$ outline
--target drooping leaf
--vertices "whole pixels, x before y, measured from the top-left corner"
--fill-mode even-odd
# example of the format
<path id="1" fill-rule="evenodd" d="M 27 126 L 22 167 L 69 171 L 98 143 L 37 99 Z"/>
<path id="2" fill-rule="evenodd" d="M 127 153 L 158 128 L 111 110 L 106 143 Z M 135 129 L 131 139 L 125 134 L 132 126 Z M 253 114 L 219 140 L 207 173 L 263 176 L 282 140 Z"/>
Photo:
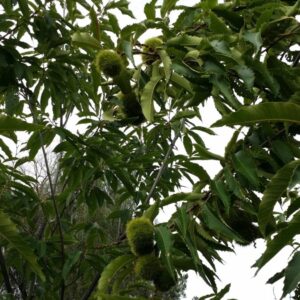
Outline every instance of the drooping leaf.
<path id="1" fill-rule="evenodd" d="M 211 152 L 201 145 L 199 144 L 195 144 L 194 147 L 195 147 L 197 152 L 198 152 L 199 158 L 202 159 L 207 160 L 205 159 L 211 160 L 209 159 L 223 161 L 224 159 L 223 157 L 217 154 Z"/>
<path id="2" fill-rule="evenodd" d="M 285 276 L 285 269 L 281 270 L 283 271 L 278 272 L 275 274 L 270 278 L 268 280 L 266 283 L 268 284 L 272 284 L 279 280 Z"/>
<path id="3" fill-rule="evenodd" d="M 255 48 L 255 52 L 257 53 L 260 49 L 262 45 L 263 42 L 261 37 L 261 33 L 259 32 L 252 32 L 248 31 L 244 33 L 243 38 L 247 41 L 251 43 L 252 43 Z"/>
<path id="4" fill-rule="evenodd" d="M 209 228 L 216 231 L 216 232 L 225 236 L 231 239 L 243 242 L 243 240 L 239 237 L 226 225 L 213 213 L 206 203 L 202 208 L 201 213 L 202 218 L 203 216 L 204 221 Z"/>
<path id="5" fill-rule="evenodd" d="M 29 18 L 30 14 L 30 11 L 28 5 L 28 1 L 24 0 L 18 0 L 19 5 L 23 15 L 25 18 Z"/>
<path id="6" fill-rule="evenodd" d="M 300 162 L 298 159 L 297 161 L 293 161 L 287 164 L 276 173 L 268 184 L 264 192 L 262 200 L 259 207 L 258 220 L 261 232 L 265 233 L 266 227 L 271 219 L 273 215 L 273 210 L 276 203 L 287 189 L 295 168 L 299 166 Z"/>
<path id="7" fill-rule="evenodd" d="M 0 212 L 0 236 L 10 244 L 10 246 L 17 250 L 25 259 L 29 264 L 32 270 L 39 276 L 41 280 L 45 281 L 45 277 L 41 269 L 41 268 L 37 262 L 37 257 L 33 252 L 30 246 L 22 237 L 18 231 L 15 225 L 11 220 L 8 215 L 1 211 Z"/>
<path id="8" fill-rule="evenodd" d="M 230 196 L 227 191 L 224 182 L 220 180 L 213 180 L 211 183 L 211 188 L 214 193 L 220 198 L 224 206 L 226 213 L 229 214 L 229 212 L 231 205 L 231 200 Z"/>
<path id="9" fill-rule="evenodd" d="M 3 131 L 34 131 L 42 128 L 42 126 L 25 122 L 25 121 L 12 117 L 1 115 L 0 118 L 0 132 Z"/>
<path id="10" fill-rule="evenodd" d="M 163 3 L 161 7 L 161 16 L 164 18 L 166 15 L 168 13 L 174 8 L 178 0 L 163 0 Z"/>
<path id="11" fill-rule="evenodd" d="M 175 278 L 174 267 L 171 258 L 171 251 L 173 243 L 172 241 L 170 232 L 166 226 L 160 225 L 155 228 L 155 233 L 157 244 L 160 250 L 162 255 L 162 259 L 168 270 L 168 271 L 173 278 Z"/>
<path id="12" fill-rule="evenodd" d="M 240 150 L 240 151 L 234 154 L 232 158 L 233 158 L 233 163 L 236 170 L 238 172 L 246 178 L 252 185 L 256 187 L 259 186 L 259 181 L 254 160 L 249 153 L 243 150 Z"/>
<path id="13" fill-rule="evenodd" d="M 194 93 L 191 83 L 184 77 L 179 75 L 178 73 L 174 72 L 172 72 L 171 77 L 171 81 L 180 86 L 186 90 L 191 93 Z"/>
<path id="14" fill-rule="evenodd" d="M 98 41 L 100 41 L 100 30 L 99 23 L 96 12 L 95 12 L 94 8 L 91 8 L 90 11 L 90 16 L 91 22 L 90 27 L 91 25 L 91 30 L 95 39 Z"/>
<path id="15" fill-rule="evenodd" d="M 135 258 L 133 255 L 123 255 L 118 257 L 113 260 L 106 266 L 101 275 L 97 288 L 97 293 L 99 294 L 108 292 L 111 283 L 115 276 L 126 266 L 132 264 Z"/>
<path id="16" fill-rule="evenodd" d="M 203 195 L 199 193 L 185 193 L 181 192 L 183 193 L 177 193 L 172 195 L 165 198 L 161 201 L 161 207 L 174 203 L 178 202 L 182 200 L 191 201 L 191 202 L 201 200 L 201 199 Z"/>
<path id="17" fill-rule="evenodd" d="M 285 275 L 283 291 L 282 298 L 284 297 L 291 292 L 296 288 L 300 280 L 300 271 L 299 273 L 300 265 L 300 252 L 296 252 L 285 270 Z"/>
<path id="18" fill-rule="evenodd" d="M 72 267 L 76 264 L 79 259 L 81 255 L 81 251 L 75 251 L 73 254 L 68 257 L 64 264 L 62 272 L 62 276 L 64 279 L 65 280 L 67 279 L 69 274 L 72 269 Z"/>
<path id="19" fill-rule="evenodd" d="M 245 126 L 261 122 L 271 122 L 269 121 L 278 122 L 283 122 L 300 123 L 300 105 L 292 103 L 282 102 L 268 102 L 241 108 L 237 111 L 227 115 L 213 124 L 212 127 L 218 127 L 226 125 L 228 126 L 237 125 L 241 125 Z"/>
<path id="20" fill-rule="evenodd" d="M 182 233 L 184 240 L 187 236 L 187 232 L 189 223 L 189 217 L 186 211 L 186 208 L 181 206 L 181 207 L 177 209 L 175 222 L 176 224 L 180 229 L 181 235 Z"/>
<path id="21" fill-rule="evenodd" d="M 265 251 L 259 259 L 255 262 L 254 267 L 258 268 L 257 272 L 275 256 L 280 251 L 291 242 L 295 235 L 300 234 L 300 214 L 298 213 L 299 214 L 295 214 L 294 218 L 290 221 L 286 227 L 279 231 L 277 235 L 270 241 L 268 242 L 266 251 Z"/>
<path id="22" fill-rule="evenodd" d="M 145 16 L 146 14 L 147 19 L 155 19 L 156 14 L 155 13 L 155 7 L 157 0 L 153 0 L 149 3 L 145 4 L 144 10 Z"/>
<path id="23" fill-rule="evenodd" d="M 162 61 L 164 68 L 165 77 L 165 81 L 168 83 L 170 79 L 171 75 L 171 70 L 172 62 L 169 56 L 165 50 L 158 50 L 158 53 Z"/>
<path id="24" fill-rule="evenodd" d="M 72 36 L 72 40 L 73 44 L 83 48 L 91 49 L 89 48 L 97 49 L 101 49 L 100 44 L 96 38 L 92 37 L 89 33 L 83 32 L 75 32 Z"/>
<path id="25" fill-rule="evenodd" d="M 158 83 L 161 79 L 161 75 L 159 73 L 158 66 L 159 65 L 155 64 L 153 66 L 152 75 L 149 82 L 146 84 L 143 90 L 141 97 L 141 105 L 143 113 L 145 117 L 149 122 L 153 122 L 154 116 L 154 108 L 153 97 L 154 91 Z"/>
<path id="26" fill-rule="evenodd" d="M 213 300 L 219 300 L 223 299 L 224 296 L 229 292 L 231 285 L 232 284 L 228 284 L 219 292 L 218 292 L 216 296 L 210 299 Z"/>
<path id="27" fill-rule="evenodd" d="M 216 86 L 225 97 L 228 101 L 227 101 L 230 106 L 235 109 L 237 109 L 241 107 L 241 105 L 234 95 L 231 87 L 229 82 L 224 76 L 214 75 L 213 77 L 212 75 L 211 82 L 212 82 L 214 86 Z"/>
<path id="28" fill-rule="evenodd" d="M 230 34 L 230 30 L 221 19 L 212 12 L 211 11 L 209 15 L 210 17 L 209 22 L 210 30 L 211 30 L 215 33 L 220 34 Z"/>
<path id="29" fill-rule="evenodd" d="M 238 65 L 234 67 L 234 69 L 238 74 L 242 80 L 243 80 L 245 84 L 249 91 L 250 90 L 251 90 L 254 84 L 255 76 L 254 72 L 248 67 L 244 65 Z"/>
<path id="30" fill-rule="evenodd" d="M 193 145 L 191 140 L 188 135 L 185 135 L 183 138 L 183 144 L 187 153 L 189 156 L 192 155 L 193 149 Z"/>

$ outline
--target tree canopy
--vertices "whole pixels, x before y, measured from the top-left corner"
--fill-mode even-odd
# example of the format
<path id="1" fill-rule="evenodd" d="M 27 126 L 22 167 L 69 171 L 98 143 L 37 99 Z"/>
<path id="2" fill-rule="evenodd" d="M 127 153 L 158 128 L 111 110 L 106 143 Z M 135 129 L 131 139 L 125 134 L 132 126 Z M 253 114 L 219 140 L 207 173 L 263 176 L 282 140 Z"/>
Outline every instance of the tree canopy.
<path id="1" fill-rule="evenodd" d="M 199 299 L 221 299 L 231 286 L 219 287 L 215 261 L 222 261 L 222 252 L 233 251 L 235 243 L 247 246 L 259 238 L 266 239 L 267 249 L 253 266 L 259 271 L 285 246 L 292 245 L 292 255 L 285 268 L 269 278 L 269 284 L 284 279 L 283 297 L 295 290 L 300 280 L 297 236 L 300 232 L 299 160 L 300 108 L 300 28 L 299 21 L 300 1 L 235 0 L 231 1 L 203 0 L 194 5 L 182 5 L 177 0 L 149 1 L 144 6 L 144 20 L 136 21 L 127 0 L 108 1 L 94 0 L 3 0 L 0 5 L 0 241 L 1 297 L 23 299 L 162 299 L 186 271 L 195 270 L 212 291 L 211 295 L 199 295 Z M 232 136 L 222 156 L 208 149 L 205 141 L 206 135 L 214 135 L 216 127 L 229 127 Z M 219 115 L 219 120 L 209 126 L 202 124 L 202 110 L 212 102 Z M 218 174 L 212 178 L 202 165 L 205 160 L 216 160 L 220 166 Z M 176 210 L 165 223 L 156 216 L 169 205 L 176 206 Z M 132 19 L 131 24 L 124 26 L 119 19 L 120 14 Z M 154 28 L 158 34 L 146 40 L 143 35 Z M 34 163 L 40 155 L 42 159 L 40 174 Z M 181 189 L 186 180 L 192 185 L 190 191 Z"/>

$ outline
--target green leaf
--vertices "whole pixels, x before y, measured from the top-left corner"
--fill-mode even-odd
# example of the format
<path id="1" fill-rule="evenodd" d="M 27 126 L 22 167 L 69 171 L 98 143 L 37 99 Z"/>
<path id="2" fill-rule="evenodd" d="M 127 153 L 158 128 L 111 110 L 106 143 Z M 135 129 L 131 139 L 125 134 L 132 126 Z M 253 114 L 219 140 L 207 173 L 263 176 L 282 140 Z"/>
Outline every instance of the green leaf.
<path id="1" fill-rule="evenodd" d="M 171 81 L 180 86 L 192 94 L 194 93 L 194 91 L 192 86 L 190 82 L 184 77 L 175 72 L 172 72 L 171 77 Z"/>
<path id="2" fill-rule="evenodd" d="M 161 15 L 163 19 L 166 15 L 168 13 L 174 8 L 178 0 L 163 0 L 163 3 L 161 7 Z"/>
<path id="3" fill-rule="evenodd" d="M 300 265 L 300 252 L 296 252 L 293 257 L 291 261 L 289 263 L 285 271 L 285 275 L 283 291 L 282 297 L 281 299 L 291 292 L 297 287 L 298 283 L 300 280 L 300 271 L 299 273 Z"/>
<path id="4" fill-rule="evenodd" d="M 231 205 L 231 200 L 230 196 L 227 191 L 224 182 L 220 180 L 213 180 L 211 183 L 211 188 L 214 193 L 220 198 L 224 206 L 226 212 L 229 216 L 229 212 Z"/>
<path id="5" fill-rule="evenodd" d="M 1 238 L 9 242 L 10 246 L 18 251 L 26 260 L 29 264 L 32 270 L 39 276 L 42 281 L 45 281 L 45 277 L 40 267 L 37 262 L 37 258 L 33 252 L 31 248 L 19 233 L 15 225 L 8 216 L 4 212 L 0 210 L 0 234 Z"/>
<path id="6" fill-rule="evenodd" d="M 254 160 L 253 159 L 250 155 L 250 154 L 243 150 L 240 150 L 240 151 L 234 154 L 232 158 L 233 158 L 233 162 L 235 170 L 238 172 L 246 178 L 253 186 L 258 187 L 259 185 L 259 180 Z"/>
<path id="7" fill-rule="evenodd" d="M 209 228 L 217 232 L 218 233 L 223 235 L 231 239 L 243 242 L 244 241 L 240 238 L 226 225 L 211 211 L 207 204 L 204 204 L 201 211 L 201 216 L 202 216 L 205 223 Z"/>
<path id="8" fill-rule="evenodd" d="M 229 156 L 234 151 L 235 151 L 238 138 L 240 133 L 240 129 L 236 130 L 235 130 L 231 138 L 225 148 L 225 157 Z"/>
<path id="9" fill-rule="evenodd" d="M 181 165 L 185 167 L 190 174 L 192 174 L 197 177 L 203 182 L 209 182 L 210 178 L 206 170 L 200 165 L 196 163 L 193 163 L 189 161 L 183 161 L 185 162 L 181 162 Z"/>
<path id="10" fill-rule="evenodd" d="M 175 46 L 175 47 L 179 45 L 182 46 L 199 46 L 200 44 L 203 40 L 203 38 L 196 36 L 195 36 L 184 34 L 177 36 L 168 40 L 166 44 L 169 46 Z"/>
<path id="11" fill-rule="evenodd" d="M 235 178 L 230 169 L 226 166 L 224 169 L 224 173 L 226 182 L 230 191 L 231 191 L 240 199 L 244 199 L 245 197 L 242 190 L 241 186 L 238 180 Z"/>
<path id="12" fill-rule="evenodd" d="M 219 292 L 218 292 L 216 296 L 210 299 L 213 300 L 221 300 L 223 297 L 224 296 L 229 292 L 231 285 L 232 284 L 228 284 Z"/>
<path id="13" fill-rule="evenodd" d="M 135 297 L 133 298 L 129 296 L 123 296 L 116 294 L 118 295 L 110 294 L 99 294 L 97 298 L 95 299 L 100 300 L 147 300 L 146 298 L 142 297 Z"/>
<path id="14" fill-rule="evenodd" d="M 262 200 L 259 207 L 258 217 L 258 221 L 260 229 L 264 234 L 266 229 L 266 228 L 273 215 L 273 210 L 276 203 L 287 189 L 294 172 L 295 168 L 300 165 L 300 160 L 296 160 L 298 161 L 293 161 L 287 164 L 276 173 L 268 184 L 264 192 Z"/>
<path id="15" fill-rule="evenodd" d="M 279 280 L 285 276 L 285 269 L 281 270 L 283 271 L 278 272 L 275 274 L 270 278 L 268 280 L 266 283 L 268 284 L 272 284 Z"/>
<path id="16" fill-rule="evenodd" d="M 76 251 L 70 255 L 65 262 L 62 272 L 62 276 L 65 281 L 67 279 L 72 268 L 77 262 L 81 255 L 81 251 Z"/>
<path id="17" fill-rule="evenodd" d="M 233 68 L 236 71 L 240 77 L 244 82 L 248 90 L 251 90 L 254 84 L 255 76 L 254 72 L 248 67 L 244 65 L 238 65 Z"/>
<path id="18" fill-rule="evenodd" d="M 243 36 L 244 40 L 248 41 L 248 42 L 252 43 L 255 48 L 256 54 L 260 49 L 261 47 L 263 42 L 261 37 L 261 33 L 259 32 L 251 32 L 247 31 L 249 32 L 245 32 Z"/>
<path id="19" fill-rule="evenodd" d="M 26 0 L 18 0 L 19 5 L 23 15 L 25 18 L 29 18 L 30 16 L 30 11 L 28 5 L 28 1 Z"/>
<path id="20" fill-rule="evenodd" d="M 205 1 L 201 1 L 201 4 L 200 2 L 199 7 L 201 7 L 205 9 L 211 9 L 215 8 L 218 4 L 218 0 L 203 0 Z"/>
<path id="21" fill-rule="evenodd" d="M 181 111 L 180 111 L 175 114 L 175 115 L 171 120 L 171 122 L 177 122 L 177 121 L 182 119 L 183 118 L 188 118 L 186 119 L 191 118 L 198 117 L 200 118 L 199 114 L 200 113 L 194 110 L 187 110 L 189 109 Z"/>
<path id="22" fill-rule="evenodd" d="M 0 147 L 5 154 L 6 154 L 8 158 L 12 158 L 12 154 L 10 149 L 4 141 L 0 138 Z"/>
<path id="23" fill-rule="evenodd" d="M 233 94 L 233 92 L 229 82 L 226 78 L 225 76 L 213 75 L 211 79 L 211 83 L 218 88 L 228 101 L 227 102 L 232 108 L 237 109 L 241 107 L 241 103 L 237 100 Z"/>
<path id="24" fill-rule="evenodd" d="M 278 139 L 273 141 L 272 142 L 272 151 L 284 164 L 288 163 L 294 159 L 294 154 L 291 149 L 289 145 L 286 141 L 283 141 Z"/>
<path id="25" fill-rule="evenodd" d="M 175 278 L 174 267 L 171 258 L 171 250 L 173 246 L 173 241 L 172 243 L 171 235 L 169 229 L 165 226 L 161 225 L 157 227 L 155 227 L 155 233 L 157 244 L 160 250 L 161 250 L 162 260 L 164 261 L 165 265 L 167 268 L 172 277 Z"/>
<path id="26" fill-rule="evenodd" d="M 146 14 L 147 19 L 155 19 L 156 16 L 155 7 L 157 0 L 153 0 L 149 3 L 145 4 L 144 10 L 145 16 Z"/>
<path id="27" fill-rule="evenodd" d="M 189 156 L 191 156 L 193 152 L 193 144 L 191 140 L 188 135 L 184 135 L 183 140 L 183 144 L 186 151 Z"/>
<path id="28" fill-rule="evenodd" d="M 97 49 L 101 49 L 100 44 L 96 38 L 92 37 L 89 33 L 83 32 L 75 32 L 72 36 L 72 42 L 73 44 L 83 48 L 86 49 L 91 49 L 89 48 Z"/>
<path id="29" fill-rule="evenodd" d="M 189 224 L 189 216 L 186 211 L 186 208 L 181 206 L 180 208 L 177 208 L 176 216 L 175 220 L 174 220 L 178 227 L 179 227 L 180 231 L 180 232 L 183 236 L 184 239 L 188 238 L 187 237 L 188 228 Z"/>
<path id="30" fill-rule="evenodd" d="M 97 15 L 93 7 L 92 9 L 91 7 L 90 12 L 90 16 L 91 22 L 90 27 L 91 25 L 91 30 L 95 39 L 98 41 L 100 41 L 100 29 L 98 20 Z"/>
<path id="31" fill-rule="evenodd" d="M 281 250 L 290 243 L 295 235 L 300 234 L 300 215 L 299 213 L 294 216 L 294 217 L 288 224 L 287 226 L 280 231 L 279 232 L 272 240 L 268 242 L 266 251 L 262 254 L 262 256 L 258 259 L 254 265 L 254 267 L 257 267 L 258 269 L 256 273 L 267 263 Z"/>
<path id="32" fill-rule="evenodd" d="M 194 146 L 196 149 L 198 153 L 200 159 L 208 160 L 213 159 L 211 160 L 216 160 L 223 161 L 224 159 L 223 157 L 217 154 L 211 152 L 201 145 L 199 144 L 194 144 Z"/>
<path id="33" fill-rule="evenodd" d="M 248 66 L 252 68 L 253 71 L 255 71 L 256 79 L 256 81 L 258 85 L 263 87 L 264 86 L 268 87 L 275 95 L 278 95 L 280 88 L 280 86 L 277 81 L 272 75 L 268 69 L 266 63 L 267 62 L 262 62 L 258 60 L 254 60 L 246 59 Z"/>
<path id="34" fill-rule="evenodd" d="M 166 83 L 168 83 L 170 79 L 171 75 L 172 68 L 172 62 L 169 56 L 165 50 L 158 50 L 158 53 L 162 61 L 164 67 L 165 79 Z"/>
<path id="35" fill-rule="evenodd" d="M 122 48 L 127 57 L 131 62 L 134 66 L 135 64 L 133 54 L 132 47 L 132 43 L 130 41 L 122 40 L 121 43 Z"/>
<path id="36" fill-rule="evenodd" d="M 120 30 L 120 29 L 117 17 L 113 14 L 108 13 L 109 23 L 111 25 L 113 32 L 117 35 L 119 34 Z"/>
<path id="37" fill-rule="evenodd" d="M 128 265 L 132 264 L 135 259 L 136 258 L 132 255 L 123 255 L 116 258 L 109 263 L 104 269 L 101 275 L 99 282 L 98 281 L 97 291 L 99 294 L 108 292 L 110 286 L 112 281 L 117 274 L 125 267 Z"/>
<path id="38" fill-rule="evenodd" d="M 8 116 L 0 115 L 0 132 L 3 131 L 34 131 L 42 128 L 42 126 L 29 123 L 26 122 L 19 119 Z"/>
<path id="39" fill-rule="evenodd" d="M 157 215 L 158 215 L 159 211 L 159 206 L 160 202 L 158 201 L 156 201 L 156 202 L 149 207 L 149 208 L 144 211 L 143 216 L 149 219 L 153 222 Z"/>
<path id="40" fill-rule="evenodd" d="M 215 33 L 220 34 L 230 34 L 231 32 L 227 27 L 225 23 L 212 12 L 210 12 L 209 17 L 210 15 L 209 24 L 210 30 Z"/>
<path id="41" fill-rule="evenodd" d="M 192 201 L 198 201 L 202 199 L 203 195 L 199 193 L 185 193 L 181 192 L 183 193 L 177 193 L 172 195 L 165 198 L 161 201 L 161 207 L 174 203 L 176 203 L 182 200 L 194 202 Z"/>
<path id="42" fill-rule="evenodd" d="M 271 122 L 269 121 L 277 122 L 281 121 L 283 122 L 300 123 L 300 105 L 292 103 L 282 102 L 268 102 L 241 108 L 237 111 L 224 116 L 224 117 L 210 126 L 217 127 L 223 126 L 225 125 L 229 126 L 236 125 L 250 125 L 254 123 L 265 122 Z"/>
<path id="43" fill-rule="evenodd" d="M 143 113 L 145 117 L 149 122 L 153 122 L 154 118 L 154 109 L 153 96 L 156 86 L 161 79 L 161 75 L 159 73 L 158 64 L 154 64 L 153 66 L 152 75 L 150 80 L 145 86 L 142 92 L 141 99 L 141 105 Z"/>

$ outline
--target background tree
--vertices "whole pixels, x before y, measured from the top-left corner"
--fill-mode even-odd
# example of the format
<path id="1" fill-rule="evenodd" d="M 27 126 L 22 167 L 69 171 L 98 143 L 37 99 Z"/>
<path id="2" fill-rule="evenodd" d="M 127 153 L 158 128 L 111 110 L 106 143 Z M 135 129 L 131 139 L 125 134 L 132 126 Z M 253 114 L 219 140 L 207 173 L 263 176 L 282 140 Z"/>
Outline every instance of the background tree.
<path id="1" fill-rule="evenodd" d="M 232 251 L 233 242 L 246 245 L 261 237 L 267 241 L 267 249 L 255 265 L 259 270 L 286 245 L 293 245 L 293 255 L 286 268 L 269 279 L 270 284 L 284 277 L 283 296 L 293 291 L 299 282 L 299 259 L 298 244 L 293 240 L 299 233 L 299 195 L 298 191 L 299 155 L 299 50 L 295 47 L 299 42 L 299 23 L 295 16 L 299 13 L 300 1 L 227 1 L 221 5 L 216 1 L 201 1 L 193 7 L 178 5 L 176 0 L 164 0 L 161 5 L 154 0 L 144 6 L 146 20 L 123 27 L 118 22 L 115 11 L 133 18 L 126 0 L 104 2 L 79 0 L 73 1 L 1 1 L 0 30 L 0 89 L 1 93 L 0 144 L 2 160 L 0 167 L 0 227 L 1 241 L 0 264 L 3 287 L 13 297 L 24 299 L 131 299 L 138 289 L 152 291 L 153 300 L 176 283 L 182 272 L 194 269 L 212 289 L 211 299 L 220 299 L 229 289 L 229 285 L 217 291 L 215 261 L 221 261 L 222 251 Z M 134 272 L 139 257 L 133 254 L 125 234 L 127 222 L 132 219 L 149 223 L 151 259 L 157 262 L 151 280 L 144 280 Z M 37 179 L 19 170 L 23 164 L 34 159 L 39 150 L 42 154 L 49 184 L 47 191 L 40 194 L 36 187 Z M 205 144 L 205 134 L 214 134 L 213 127 L 232 126 L 233 135 L 222 156 L 209 151 Z M 210 127 L 201 126 L 201 108 L 212 100 L 221 118 Z M 214 160 L 220 162 L 220 172 L 212 179 L 201 165 L 201 160 Z M 157 217 L 159 211 L 169 204 L 176 204 L 177 209 L 167 222 L 161 223 Z M 47 148 L 61 157 L 53 178 Z M 153 27 L 161 32 L 159 36 L 143 43 L 140 36 Z M 181 191 L 183 180 L 189 180 L 193 189 L 187 193 Z M 273 211 L 276 203 L 282 204 L 282 212 Z M 179 11 L 179 16 L 172 21 L 172 11 Z M 16 156 L 13 149 L 21 146 L 23 150 Z M 176 150 L 183 144 L 185 154 Z M 143 59 L 138 65 L 137 55 Z M 139 231 L 136 238 L 145 234 Z"/>

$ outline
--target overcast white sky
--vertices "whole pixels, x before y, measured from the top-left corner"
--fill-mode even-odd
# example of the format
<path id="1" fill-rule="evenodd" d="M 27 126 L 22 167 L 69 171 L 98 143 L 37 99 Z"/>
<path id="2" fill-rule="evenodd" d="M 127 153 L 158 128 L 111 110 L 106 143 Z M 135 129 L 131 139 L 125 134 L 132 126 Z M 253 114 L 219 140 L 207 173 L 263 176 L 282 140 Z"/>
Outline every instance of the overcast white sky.
<path id="1" fill-rule="evenodd" d="M 282 281 L 274 286 L 266 285 L 266 281 L 277 272 L 281 271 L 286 266 L 290 253 L 290 249 L 285 249 L 281 252 L 254 277 L 255 269 L 251 269 L 251 267 L 264 251 L 265 247 L 263 240 L 257 240 L 256 247 L 252 246 L 243 247 L 237 246 L 234 253 L 221 253 L 224 260 L 224 264 L 217 264 L 217 271 L 220 281 L 218 285 L 220 289 L 230 282 L 231 286 L 230 292 L 223 298 L 227 300 L 233 299 L 244 300 L 279 300 L 282 292 Z M 225 128 L 215 130 L 218 135 L 214 136 L 204 135 L 206 146 L 213 152 L 220 154 L 224 154 L 224 149 L 231 136 L 230 130 Z M 193 272 L 189 272 L 188 286 L 186 292 L 187 296 L 185 299 L 191 300 L 195 296 L 200 297 L 211 292 L 204 282 Z M 214 108 L 212 101 L 208 101 L 207 106 L 201 109 L 201 114 L 203 118 L 203 126 L 211 124 L 220 117 Z M 151 0 L 130 0 L 130 7 L 137 19 L 142 21 L 145 17 L 143 11 L 144 5 Z M 202 165 L 207 170 L 210 175 L 216 174 L 220 168 L 219 163 L 214 161 L 204 161 Z M 130 18 L 118 16 L 121 27 L 133 22 Z M 154 30 L 149 30 L 141 37 L 141 41 L 158 34 Z M 190 0 L 181 0 L 177 4 L 192 5 L 200 1 Z M 166 214 L 169 215 L 170 211 L 166 210 Z"/>

